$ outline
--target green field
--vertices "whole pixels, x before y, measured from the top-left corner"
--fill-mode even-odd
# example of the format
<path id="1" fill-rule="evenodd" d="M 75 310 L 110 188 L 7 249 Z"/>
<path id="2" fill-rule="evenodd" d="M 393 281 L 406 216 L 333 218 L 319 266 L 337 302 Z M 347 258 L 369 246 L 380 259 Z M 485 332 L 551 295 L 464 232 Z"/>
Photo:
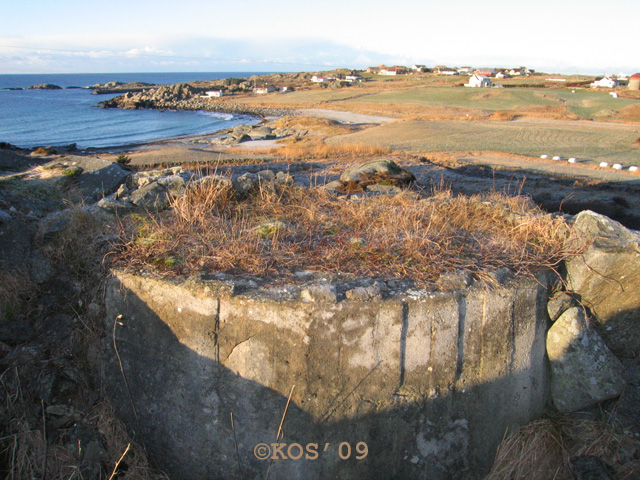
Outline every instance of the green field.
<path id="1" fill-rule="evenodd" d="M 581 122 L 571 125 L 572 122 L 530 121 L 497 122 L 463 121 L 459 122 L 410 120 L 393 122 L 352 134 L 338 136 L 328 139 L 327 143 L 336 145 L 350 143 L 383 146 L 387 146 L 394 150 L 431 151 L 495 151 L 534 156 L 545 154 L 552 156 L 576 157 L 583 161 L 594 163 L 605 161 L 612 163 L 620 163 L 627 166 L 640 164 L 640 148 L 634 143 L 638 137 L 637 127 L 630 126 L 584 125 L 588 122 Z"/>

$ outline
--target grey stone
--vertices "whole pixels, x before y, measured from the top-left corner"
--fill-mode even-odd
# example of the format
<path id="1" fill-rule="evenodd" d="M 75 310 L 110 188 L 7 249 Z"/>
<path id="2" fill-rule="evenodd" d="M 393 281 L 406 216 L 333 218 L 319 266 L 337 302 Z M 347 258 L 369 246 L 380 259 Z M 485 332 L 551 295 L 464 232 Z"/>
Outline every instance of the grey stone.
<path id="1" fill-rule="evenodd" d="M 611 352 L 592 326 L 587 322 L 582 308 L 573 307 L 563 313 L 548 331 L 546 345 L 552 372 L 551 392 L 554 404 L 561 413 L 573 412 L 619 396 L 625 384 L 622 374 L 622 364 Z"/>
<path id="2" fill-rule="evenodd" d="M 129 202 L 117 200 L 112 197 L 105 197 L 98 201 L 96 205 L 100 208 L 105 210 L 110 213 L 115 213 L 119 211 L 125 211 L 133 208 L 135 206 Z"/>
<path id="3" fill-rule="evenodd" d="M 353 183 L 358 185 L 367 186 L 380 183 L 397 186 L 405 185 L 415 180 L 415 177 L 409 172 L 401 168 L 394 162 L 388 159 L 378 159 L 361 164 L 346 171 L 340 176 L 340 180 L 344 183 Z"/>
<path id="4" fill-rule="evenodd" d="M 325 302 L 328 303 L 337 303 L 337 299 L 338 301 L 336 286 L 332 284 L 323 284 L 319 285 L 312 285 L 306 288 L 301 291 L 301 297 L 303 301 L 307 301 L 319 303 Z"/>
<path id="5" fill-rule="evenodd" d="M 0 223 L 6 222 L 10 221 L 12 217 L 11 216 L 10 214 L 0 209 Z"/>
<path id="6" fill-rule="evenodd" d="M 251 191 L 258 187 L 258 179 L 257 175 L 250 173 L 246 173 L 232 180 L 233 186 L 235 190 L 238 194 L 242 196 L 247 195 Z"/>
<path id="7" fill-rule="evenodd" d="M 0 322 L 0 341 L 10 345 L 14 345 L 28 342 L 30 340 L 35 337 L 35 330 L 29 321 L 25 320 L 18 320 L 14 321 L 6 321 Z"/>
<path id="8" fill-rule="evenodd" d="M 156 181 L 154 181 L 134 191 L 130 196 L 130 200 L 136 205 L 144 209 L 151 211 L 158 211 L 169 207 L 170 197 L 168 190 Z"/>
<path id="9" fill-rule="evenodd" d="M 402 189 L 394 185 L 373 184 L 366 187 L 366 190 L 370 192 L 380 193 L 387 194 L 397 194 L 402 192 Z"/>
<path id="10" fill-rule="evenodd" d="M 30 271 L 31 277 L 36 283 L 41 284 L 45 283 L 53 278 L 55 271 L 48 259 L 46 259 L 40 250 L 35 250 L 32 254 L 30 260 Z"/>
<path id="11" fill-rule="evenodd" d="M 570 461 L 573 475 L 576 480 L 615 480 L 616 478 L 614 469 L 608 464 L 599 458 L 591 455 L 582 455 L 582 456 L 571 458 Z"/>
<path id="12" fill-rule="evenodd" d="M 172 175 L 158 179 L 158 184 L 164 187 L 173 195 L 178 195 L 184 192 L 186 183 L 183 177 L 179 175 Z"/>
<path id="13" fill-rule="evenodd" d="M 257 173 L 258 179 L 263 182 L 268 181 L 266 182 L 271 182 L 275 180 L 276 176 L 276 174 L 271 170 L 262 170 Z"/>
<path id="14" fill-rule="evenodd" d="M 599 214 L 589 211 L 584 211 L 577 215 L 573 228 L 572 236 L 567 243 L 569 247 L 578 247 L 586 241 L 591 242 L 587 249 L 580 255 L 566 262 L 567 278 L 567 289 L 578 295 L 582 303 L 589 307 L 597 320 L 600 334 L 614 353 L 626 357 L 640 357 L 640 279 L 640 234 L 626 228 L 619 223 Z"/>
<path id="15" fill-rule="evenodd" d="M 337 191 L 342 189 L 343 187 L 344 189 L 344 183 L 340 181 L 336 180 L 325 184 L 321 187 L 329 190 L 333 190 Z"/>
<path id="16" fill-rule="evenodd" d="M 470 273 L 466 271 L 462 270 L 456 270 L 452 272 L 447 272 L 443 274 L 438 278 L 437 283 L 439 287 L 445 290 L 462 290 L 467 287 L 472 283 L 473 279 Z"/>
<path id="17" fill-rule="evenodd" d="M 556 321 L 560 316 L 564 312 L 575 305 L 575 299 L 570 295 L 566 293 L 561 293 L 550 299 L 547 305 L 547 310 L 551 321 Z"/>
<path id="18" fill-rule="evenodd" d="M 293 176 L 287 173 L 283 172 L 278 172 L 275 177 L 274 182 L 277 183 L 287 185 L 292 185 L 296 182 Z"/>
<path id="19" fill-rule="evenodd" d="M 98 199 L 103 196 L 108 195 L 116 191 L 119 186 L 123 183 L 130 173 L 122 168 L 117 164 L 106 160 L 95 157 L 72 156 L 65 157 L 65 163 L 71 168 L 77 168 L 82 169 L 81 174 L 77 175 L 74 180 L 74 185 L 81 190 L 85 197 Z"/>
<path id="20" fill-rule="evenodd" d="M 368 286 L 356 287 L 345 292 L 345 297 L 350 300 L 361 301 L 367 301 L 373 299 L 381 299 L 381 291 L 378 285 L 373 284 Z"/>

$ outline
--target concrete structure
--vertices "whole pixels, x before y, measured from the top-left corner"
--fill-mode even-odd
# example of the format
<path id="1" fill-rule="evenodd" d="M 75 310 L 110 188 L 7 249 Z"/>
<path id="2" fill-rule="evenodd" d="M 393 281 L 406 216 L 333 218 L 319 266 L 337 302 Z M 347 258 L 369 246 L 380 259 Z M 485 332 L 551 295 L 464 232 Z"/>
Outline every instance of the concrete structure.
<path id="1" fill-rule="evenodd" d="M 492 82 L 488 77 L 476 74 L 475 74 L 470 78 L 468 83 L 463 86 L 467 87 L 492 87 Z"/>
<path id="2" fill-rule="evenodd" d="M 321 76 L 316 75 L 312 76 L 311 81 L 315 83 L 325 83 L 330 82 L 336 80 L 336 77 L 330 76 Z"/>
<path id="3" fill-rule="evenodd" d="M 216 90 L 212 91 L 209 91 L 205 92 L 207 97 L 220 97 L 224 96 L 224 92 L 221 90 Z"/>
<path id="4" fill-rule="evenodd" d="M 628 84 L 628 89 L 631 90 L 640 90 L 640 73 L 636 73 L 629 77 Z"/>
<path id="5" fill-rule="evenodd" d="M 366 281 L 258 287 L 256 280 L 225 277 L 201 277 L 179 282 L 147 278 L 116 272 L 107 289 L 107 328 L 102 357 L 95 359 L 118 414 L 145 445 L 154 464 L 175 479 L 214 478 L 264 478 L 269 467 L 273 478 L 457 479 L 483 477 L 505 432 L 539 416 L 549 398 L 548 373 L 544 363 L 548 275 L 519 279 L 497 274 L 502 283 L 490 288 L 470 283 L 463 274 L 452 284 L 453 291 L 426 291 L 395 283 Z M 287 400 L 294 386 L 281 440 L 285 453 L 272 463 L 255 458 L 273 447 Z M 320 453 L 290 460 L 309 449 Z M 119 359 L 128 380 L 125 388 Z M 229 415 L 236 420 L 232 431 Z"/>
<path id="6" fill-rule="evenodd" d="M 438 70 L 438 74 L 445 75 L 459 75 L 459 74 L 458 70 L 446 68 L 444 68 Z"/>
<path id="7" fill-rule="evenodd" d="M 359 75 L 348 75 L 345 77 L 345 81 L 353 83 L 354 82 L 358 82 L 362 81 L 362 77 Z"/>

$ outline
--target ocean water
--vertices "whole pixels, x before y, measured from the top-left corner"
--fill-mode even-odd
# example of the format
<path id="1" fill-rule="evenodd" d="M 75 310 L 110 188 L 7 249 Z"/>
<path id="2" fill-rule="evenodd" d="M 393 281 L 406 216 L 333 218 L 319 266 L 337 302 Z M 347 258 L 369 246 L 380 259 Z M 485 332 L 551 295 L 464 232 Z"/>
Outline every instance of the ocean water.
<path id="1" fill-rule="evenodd" d="M 248 73 L 220 72 L 199 73 L 157 73 L 0 75 L 0 142 L 6 142 L 25 148 L 40 146 L 59 146 L 76 143 L 78 148 L 111 147 L 143 143 L 156 140 L 191 135 L 210 133 L 241 124 L 253 123 L 257 121 L 255 117 L 208 112 L 105 109 L 95 107 L 98 103 L 116 95 L 92 95 L 92 90 L 83 88 L 66 89 L 71 86 L 84 87 L 111 81 L 129 82 L 134 81 L 163 84 L 234 77 L 247 77 L 260 72 Z M 8 90 L 12 88 L 23 88 L 44 83 L 49 83 L 65 88 L 61 90 Z"/>

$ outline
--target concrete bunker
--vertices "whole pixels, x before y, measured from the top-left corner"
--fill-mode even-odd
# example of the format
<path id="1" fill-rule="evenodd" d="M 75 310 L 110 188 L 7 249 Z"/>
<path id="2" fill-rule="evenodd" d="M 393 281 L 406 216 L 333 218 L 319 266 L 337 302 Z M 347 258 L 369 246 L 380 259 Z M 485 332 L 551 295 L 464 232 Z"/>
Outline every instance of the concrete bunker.
<path id="1" fill-rule="evenodd" d="M 117 271 L 109 282 L 106 299 L 108 336 L 104 339 L 100 364 L 106 388 L 121 418 L 147 450 L 154 464 L 175 479 L 212 478 L 237 479 L 270 478 L 417 479 L 480 478 L 491 466 L 495 449 L 507 431 L 541 415 L 548 399 L 548 370 L 544 362 L 549 274 L 504 279 L 495 288 L 475 283 L 452 291 L 426 291 L 402 283 L 309 278 L 296 285 L 272 287 L 251 280 L 219 276 L 201 276 L 179 281 L 153 279 Z M 275 440 L 291 390 L 295 385 L 280 439 Z M 266 454 L 263 444 L 271 448 L 267 460 L 257 458 Z M 279 453 L 276 444 L 286 444 Z"/>

